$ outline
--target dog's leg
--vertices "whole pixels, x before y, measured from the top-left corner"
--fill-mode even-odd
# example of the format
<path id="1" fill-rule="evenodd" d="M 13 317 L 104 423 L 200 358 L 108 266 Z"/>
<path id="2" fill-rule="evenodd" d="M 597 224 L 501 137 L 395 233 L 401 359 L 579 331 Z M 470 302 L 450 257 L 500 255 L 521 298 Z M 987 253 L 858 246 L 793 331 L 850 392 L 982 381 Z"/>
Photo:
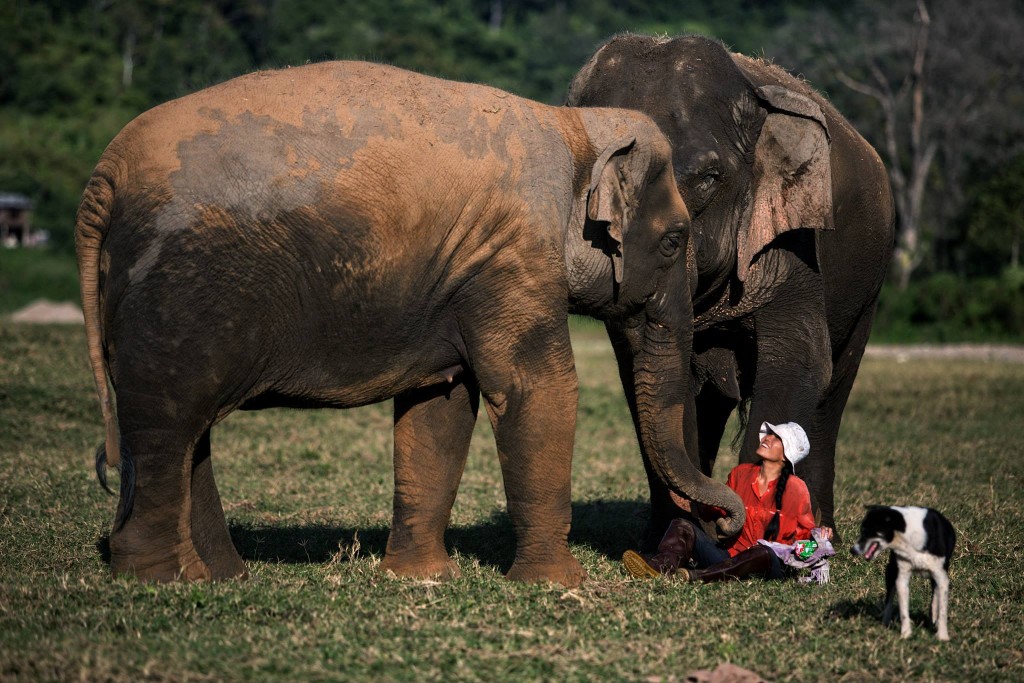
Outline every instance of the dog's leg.
<path id="1" fill-rule="evenodd" d="M 882 615 L 882 622 L 884 626 L 888 626 L 891 622 L 893 614 L 893 606 L 896 588 L 896 580 L 898 571 L 895 554 L 890 552 L 888 561 L 885 572 L 886 591 Z"/>
<path id="2" fill-rule="evenodd" d="M 931 570 L 929 578 L 932 589 L 931 611 L 930 613 L 932 624 L 937 627 L 939 615 L 938 613 L 939 601 L 938 603 L 939 597 L 938 585 L 936 579 L 936 573 Z"/>
<path id="3" fill-rule="evenodd" d="M 910 562 L 903 560 L 897 560 L 898 568 L 898 574 L 896 582 L 896 590 L 898 599 L 901 625 L 901 638 L 907 638 L 911 636 L 912 628 L 909 612 L 909 586 L 912 573 L 912 566 Z"/>
<path id="4" fill-rule="evenodd" d="M 932 575 L 935 586 L 933 590 L 933 615 L 938 615 L 932 617 L 937 629 L 937 638 L 941 641 L 948 641 L 949 637 L 947 625 L 948 611 L 949 578 L 947 572 L 943 571 L 937 571 Z"/>

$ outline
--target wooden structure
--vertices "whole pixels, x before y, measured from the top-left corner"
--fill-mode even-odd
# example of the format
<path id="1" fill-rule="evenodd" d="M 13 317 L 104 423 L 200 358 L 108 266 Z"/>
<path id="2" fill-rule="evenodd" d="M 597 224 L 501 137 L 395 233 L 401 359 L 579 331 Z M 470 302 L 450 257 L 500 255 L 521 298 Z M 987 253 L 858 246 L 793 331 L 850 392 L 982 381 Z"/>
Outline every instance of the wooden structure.
<path id="1" fill-rule="evenodd" d="M 0 193 L 0 245 L 7 247 L 20 246 L 26 246 L 34 244 L 33 236 L 31 232 L 31 220 L 32 204 L 31 200 L 23 195 L 11 193 Z"/>

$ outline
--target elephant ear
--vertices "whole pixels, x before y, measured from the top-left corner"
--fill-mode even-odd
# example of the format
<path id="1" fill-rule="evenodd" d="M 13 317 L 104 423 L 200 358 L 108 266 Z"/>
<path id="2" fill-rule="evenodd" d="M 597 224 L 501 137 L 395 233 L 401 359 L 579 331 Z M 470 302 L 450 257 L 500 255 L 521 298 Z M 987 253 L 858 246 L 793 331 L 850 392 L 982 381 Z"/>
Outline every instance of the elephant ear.
<path id="1" fill-rule="evenodd" d="M 614 141 L 603 150 L 592 167 L 591 182 L 587 202 L 587 215 L 590 220 L 607 223 L 607 233 L 616 244 L 615 251 L 611 254 L 615 282 L 621 284 L 623 277 L 623 259 L 624 237 L 628 229 L 628 218 L 630 191 L 630 184 L 625 166 L 626 158 L 636 141 L 634 137 L 625 137 Z"/>
<path id="2" fill-rule="evenodd" d="M 753 261 L 764 248 L 782 233 L 797 228 L 832 229 L 832 186 L 830 156 L 830 138 L 823 112 L 812 99 L 779 86 L 764 86 L 756 89 L 758 97 L 768 110 L 754 153 L 753 195 L 748 206 L 748 230 L 738 234 L 737 274 L 740 280 L 744 280 Z"/>

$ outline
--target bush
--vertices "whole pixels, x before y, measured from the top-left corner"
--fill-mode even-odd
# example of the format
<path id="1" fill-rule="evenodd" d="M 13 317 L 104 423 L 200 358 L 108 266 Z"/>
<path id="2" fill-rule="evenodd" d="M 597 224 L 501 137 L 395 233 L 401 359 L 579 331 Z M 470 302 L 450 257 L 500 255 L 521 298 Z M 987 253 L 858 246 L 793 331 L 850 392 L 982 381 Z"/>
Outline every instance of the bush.
<path id="1" fill-rule="evenodd" d="M 6 314 L 21 308 L 36 299 L 44 298 L 56 301 L 71 301 L 78 304 L 80 300 L 77 267 L 74 254 L 69 252 L 43 249 L 0 249 L 0 313 Z"/>
<path id="2" fill-rule="evenodd" d="M 1020 342 L 1024 336 L 1024 268 L 1007 268 L 997 277 L 965 279 L 949 273 L 938 273 L 926 279 L 914 282 L 903 292 L 887 284 L 883 289 L 871 340 L 886 342 L 976 342 L 987 341 Z"/>

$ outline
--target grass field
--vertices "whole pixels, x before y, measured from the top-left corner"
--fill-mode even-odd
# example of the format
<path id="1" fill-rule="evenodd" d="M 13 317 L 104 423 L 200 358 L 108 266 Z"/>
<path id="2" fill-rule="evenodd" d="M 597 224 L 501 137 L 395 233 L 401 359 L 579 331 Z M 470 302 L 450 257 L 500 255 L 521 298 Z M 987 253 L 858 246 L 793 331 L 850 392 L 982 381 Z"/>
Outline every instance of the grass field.
<path id="1" fill-rule="evenodd" d="M 573 548 L 591 577 L 578 589 L 509 583 L 501 577 L 512 559 L 513 543 L 490 428 L 480 420 L 447 539 L 464 576 L 447 584 L 398 580 L 377 571 L 389 528 L 391 499 L 391 418 L 388 404 L 349 411 L 268 411 L 233 415 L 213 431 L 214 462 L 233 537 L 251 571 L 249 581 L 185 585 L 145 585 L 109 577 L 103 542 L 116 504 L 95 482 L 90 457 L 103 432 L 79 328 L 0 326 L 0 681 L 442 680 L 683 680 L 688 672 L 729 660 L 772 680 L 1024 680 L 1024 513 L 1024 461 L 1018 441 L 1024 429 L 1024 364 L 867 360 L 851 399 L 838 449 L 837 492 L 838 530 L 844 537 L 827 587 L 757 582 L 697 586 L 627 580 L 619 561 L 622 551 L 636 544 L 646 516 L 642 467 L 607 345 L 598 329 L 582 326 L 575 335 L 581 391 L 573 484 Z M 950 643 L 939 643 L 927 625 L 928 583 L 915 578 L 911 592 L 915 634 L 906 642 L 880 624 L 883 562 L 868 564 L 847 554 L 865 503 L 929 504 L 945 511 L 960 534 L 951 577 Z M 736 459 L 725 446 L 715 475 L 723 478 Z"/>

